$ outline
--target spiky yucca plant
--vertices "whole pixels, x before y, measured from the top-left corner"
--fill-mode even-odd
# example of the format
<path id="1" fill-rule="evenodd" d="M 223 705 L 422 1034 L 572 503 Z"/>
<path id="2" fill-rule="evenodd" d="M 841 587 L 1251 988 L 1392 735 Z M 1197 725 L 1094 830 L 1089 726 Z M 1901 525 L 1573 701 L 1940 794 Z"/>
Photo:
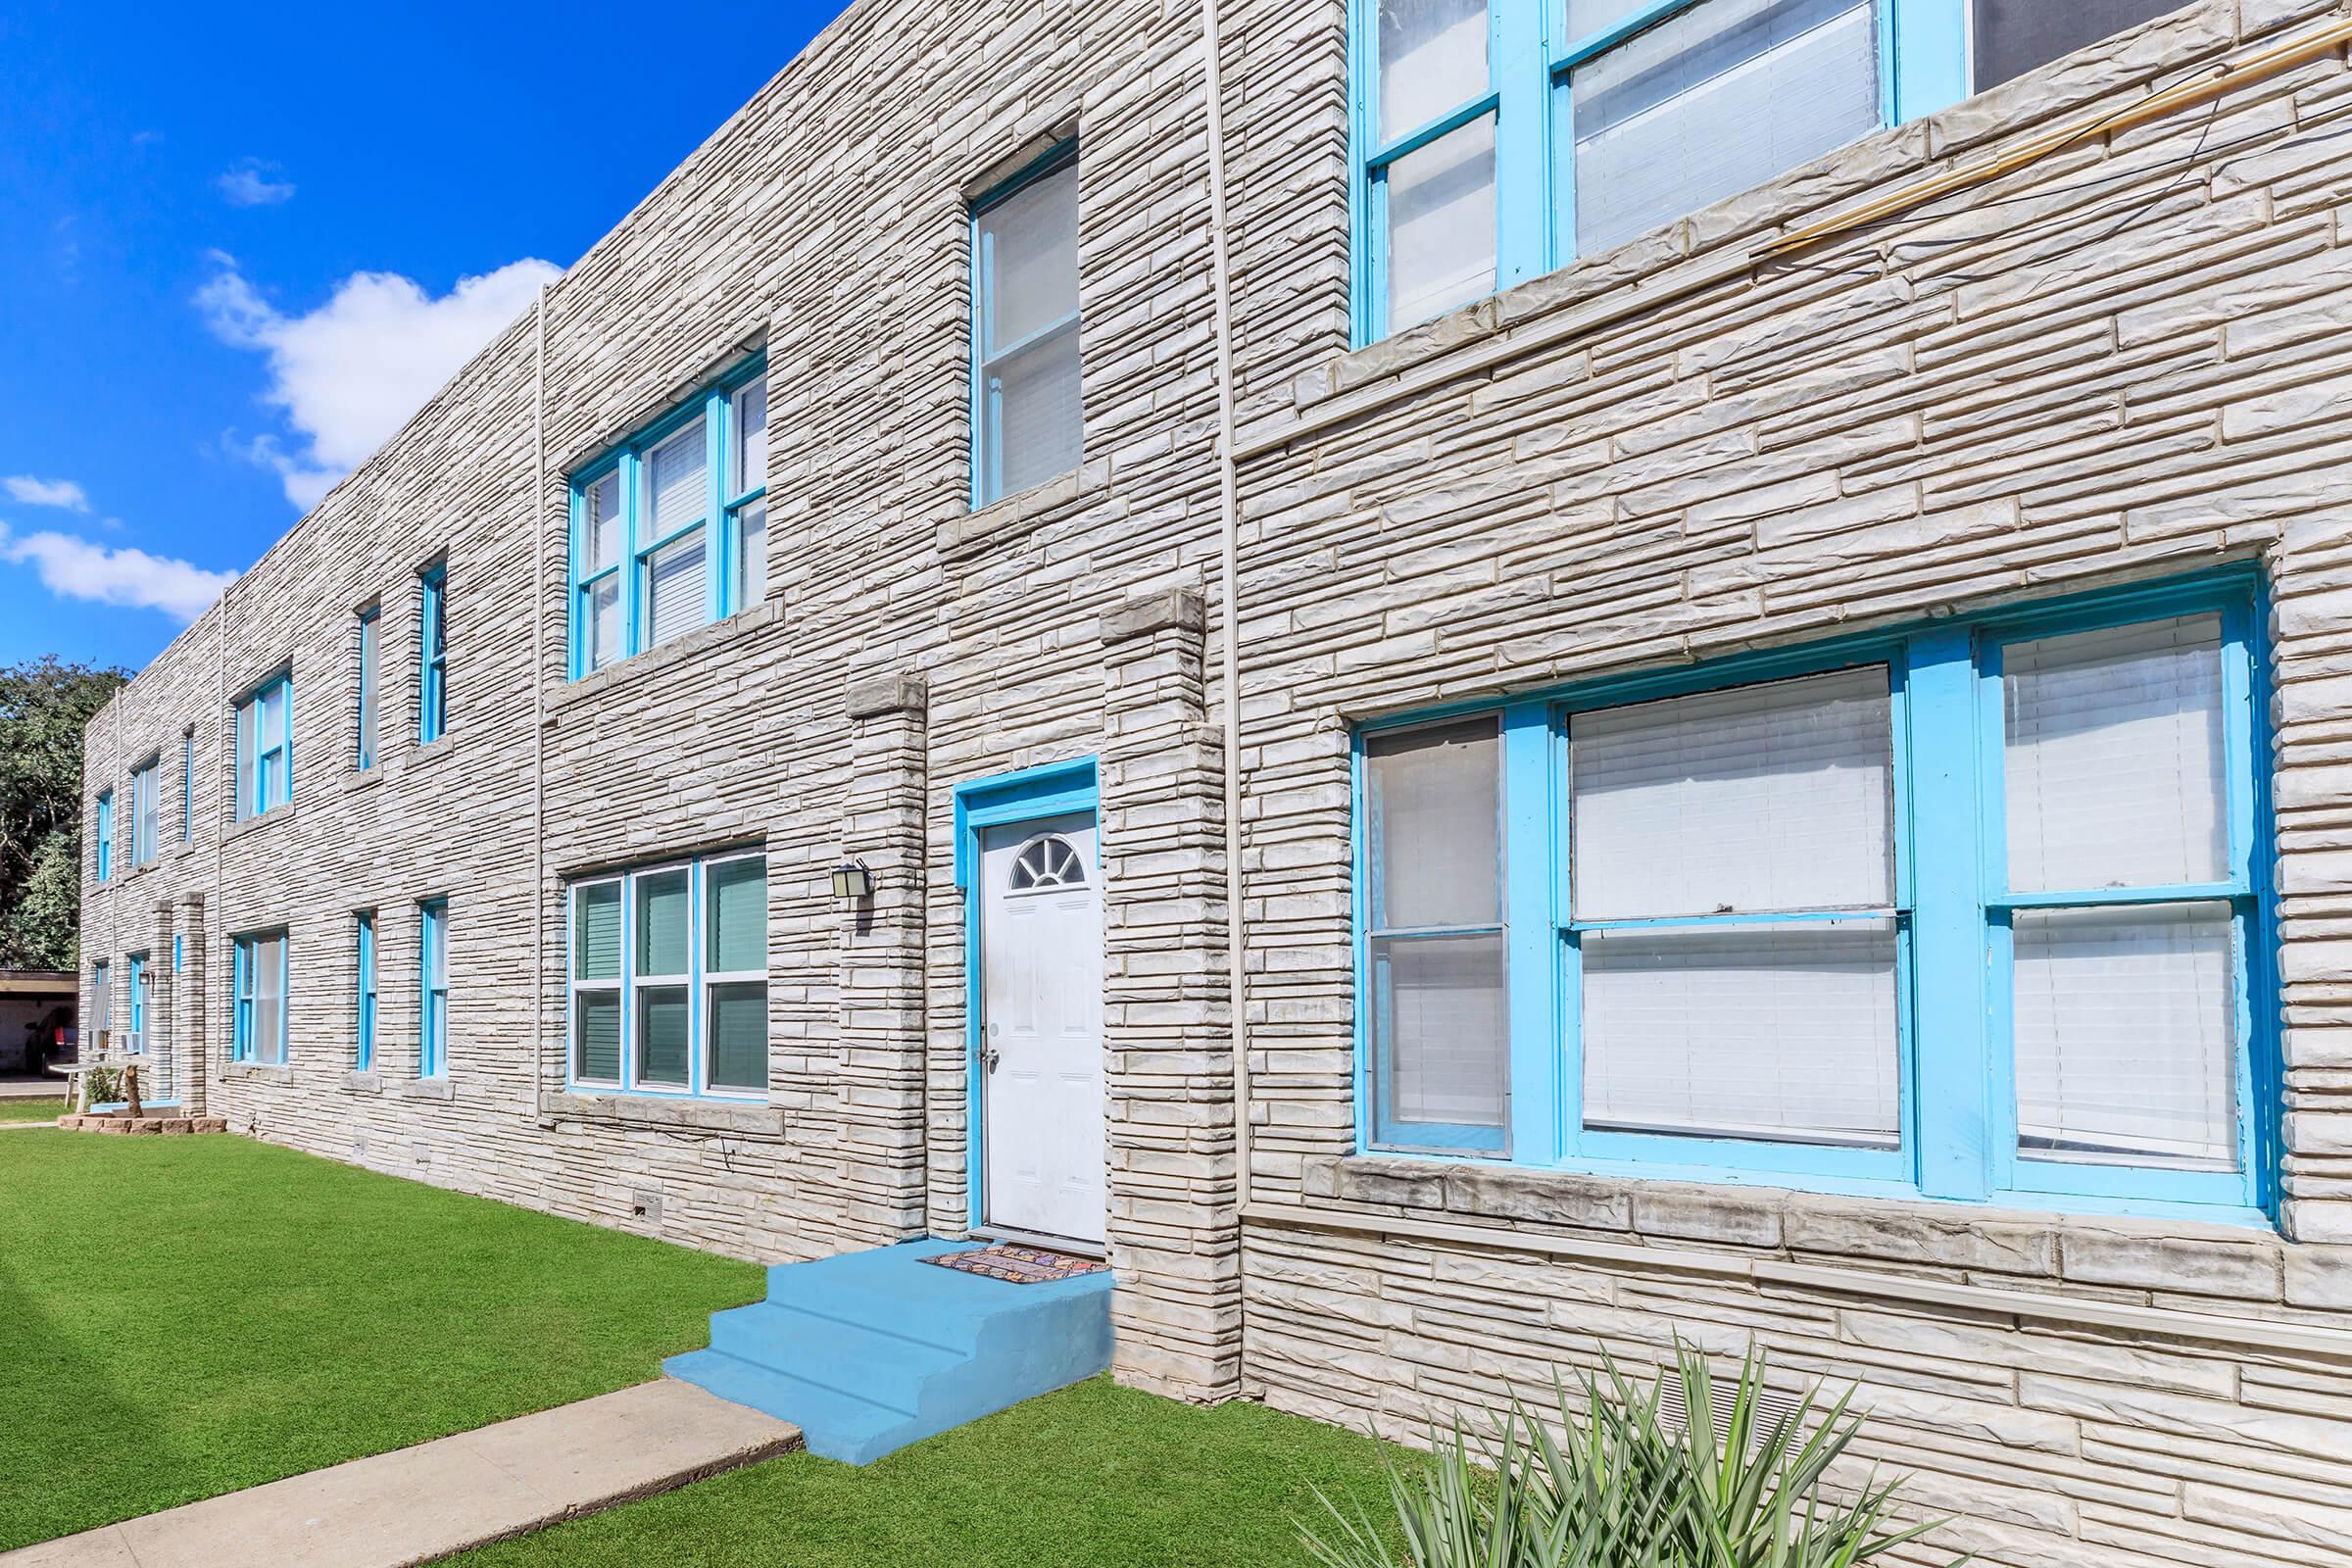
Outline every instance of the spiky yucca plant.
<path id="1" fill-rule="evenodd" d="M 1303 1530 L 1309 1550 L 1323 1568 L 1855 1568 L 1924 1536 L 1944 1521 L 1898 1527 L 1890 1520 L 1900 1483 L 1870 1480 L 1843 1502 L 1822 1496 L 1825 1472 L 1850 1446 L 1863 1423 L 1848 1411 L 1851 1392 L 1821 1413 L 1817 1388 L 1783 1415 L 1765 1417 L 1765 1355 L 1751 1349 L 1720 1424 L 1714 1404 L 1714 1378 L 1703 1355 L 1678 1343 L 1674 1369 L 1690 1417 L 1679 1429 L 1660 1419 L 1658 1393 L 1639 1388 L 1615 1367 L 1557 1384 L 1557 1423 L 1540 1418 L 1516 1399 L 1486 1435 L 1473 1437 L 1456 1418 L 1449 1434 L 1436 1433 L 1428 1461 L 1389 1465 L 1394 1537 L 1359 1508 L 1351 1517 L 1324 1495 L 1327 1525 Z"/>

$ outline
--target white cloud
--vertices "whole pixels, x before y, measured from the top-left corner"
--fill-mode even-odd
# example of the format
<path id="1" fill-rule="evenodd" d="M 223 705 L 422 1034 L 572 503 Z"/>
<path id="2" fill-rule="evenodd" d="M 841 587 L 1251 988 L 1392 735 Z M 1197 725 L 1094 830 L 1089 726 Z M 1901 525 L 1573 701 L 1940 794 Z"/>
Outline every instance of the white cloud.
<path id="1" fill-rule="evenodd" d="M 0 489 L 4 489 L 11 499 L 23 505 L 57 508 L 83 513 L 90 511 L 87 495 L 78 483 L 69 480 L 45 480 L 29 475 L 0 477 Z"/>
<path id="2" fill-rule="evenodd" d="M 134 548 L 110 548 L 50 530 L 18 537 L 0 523 L 0 560 L 32 565 L 45 588 L 62 597 L 126 607 L 155 609 L 186 623 L 208 609 L 238 574 L 233 571 L 210 571 L 183 561 L 153 556 Z"/>
<path id="3" fill-rule="evenodd" d="M 522 259 L 483 275 L 461 277 L 449 293 L 435 297 L 405 275 L 365 271 L 346 277 L 324 304 L 303 315 L 283 315 L 245 279 L 232 257 L 215 253 L 220 271 L 195 296 L 214 332 L 225 342 L 266 354 L 270 383 L 264 400 L 283 410 L 298 445 L 269 434 L 227 443 L 249 460 L 277 470 L 290 500 L 305 511 L 385 441 L 469 359 L 528 307 L 540 286 L 561 275 L 553 263 Z"/>
<path id="4" fill-rule="evenodd" d="M 277 166 L 247 157 L 218 176 L 215 183 L 230 206 L 246 208 L 280 204 L 291 199 L 297 193 L 293 182 L 270 178 L 277 171 Z"/>

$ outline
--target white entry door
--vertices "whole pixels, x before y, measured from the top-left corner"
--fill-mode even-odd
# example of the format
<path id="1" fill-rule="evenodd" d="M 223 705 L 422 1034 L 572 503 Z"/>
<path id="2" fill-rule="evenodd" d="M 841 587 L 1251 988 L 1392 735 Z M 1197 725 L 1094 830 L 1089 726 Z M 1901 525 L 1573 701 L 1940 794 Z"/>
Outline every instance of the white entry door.
<path id="1" fill-rule="evenodd" d="M 1105 1236 L 1104 1117 L 1102 1022 L 1102 936 L 1095 821 L 1089 812 L 987 829 L 983 837 L 981 916 L 984 1223 L 992 1228 L 1101 1244 Z"/>

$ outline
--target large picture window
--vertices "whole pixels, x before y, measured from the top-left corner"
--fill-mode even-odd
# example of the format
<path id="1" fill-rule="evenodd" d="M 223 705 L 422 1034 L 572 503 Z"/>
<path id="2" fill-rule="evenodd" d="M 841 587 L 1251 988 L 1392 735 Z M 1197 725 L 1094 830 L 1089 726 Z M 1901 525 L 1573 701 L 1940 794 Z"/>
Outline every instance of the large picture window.
<path id="1" fill-rule="evenodd" d="M 639 1093 L 765 1099 L 767 1088 L 767 893 L 764 856 L 756 853 L 653 866 L 575 882 L 569 889 L 569 1077 L 579 1087 Z"/>
<path id="2" fill-rule="evenodd" d="M 763 356 L 734 370 L 675 411 L 579 471 L 571 486 L 571 572 L 570 669 L 575 679 L 758 603 L 764 596 L 766 573 L 766 397 Z"/>
<path id="3" fill-rule="evenodd" d="M 1356 338 L 1366 343 L 1550 270 L 1607 251 L 1849 144 L 1884 125 L 1913 120 L 2172 8 L 2170 0 L 1352 0 Z"/>
<path id="4" fill-rule="evenodd" d="M 1527 1163 L 1744 1177 L 1957 1199 L 2078 1200 L 2257 1214 L 2273 1196 L 2258 1151 L 2277 1097 L 2264 888 L 2254 587 L 2219 577 L 1598 687 L 1476 714 L 1371 728 L 1361 737 L 1364 1142 L 1373 1148 L 1508 1157 Z"/>

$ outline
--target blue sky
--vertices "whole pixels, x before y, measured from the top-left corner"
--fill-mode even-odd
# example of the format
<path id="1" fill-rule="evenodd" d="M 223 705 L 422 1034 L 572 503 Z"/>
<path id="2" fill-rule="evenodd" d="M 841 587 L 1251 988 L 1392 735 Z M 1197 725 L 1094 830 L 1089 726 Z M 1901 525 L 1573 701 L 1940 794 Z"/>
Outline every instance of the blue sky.
<path id="1" fill-rule="evenodd" d="M 48 653 L 139 667 L 497 328 L 520 311 L 541 277 L 570 264 L 831 20 L 842 0 L 672 1 L 657 9 L 578 2 L 272 9 L 15 0 L 0 9 L 0 664 Z"/>

